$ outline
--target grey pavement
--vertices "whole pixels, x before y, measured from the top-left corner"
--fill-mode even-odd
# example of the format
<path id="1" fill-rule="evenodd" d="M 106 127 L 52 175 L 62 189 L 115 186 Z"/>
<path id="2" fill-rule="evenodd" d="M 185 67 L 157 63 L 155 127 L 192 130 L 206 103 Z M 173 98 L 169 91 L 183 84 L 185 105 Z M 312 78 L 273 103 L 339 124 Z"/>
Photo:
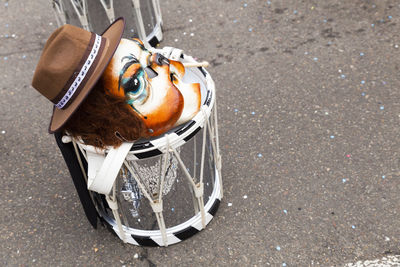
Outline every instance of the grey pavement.
<path id="1" fill-rule="evenodd" d="M 104 228 L 94 230 L 87 221 L 65 164 L 52 136 L 46 133 L 52 109 L 50 103 L 30 86 L 32 75 L 46 39 L 57 26 L 48 0 L 24 1 L 0 0 L 0 151 L 1 159 L 0 202 L 2 209 L 0 220 L 0 265 L 5 266 L 301 266 L 343 266 L 347 263 L 400 255 L 400 141 L 399 69 L 400 65 L 400 3 L 395 0 L 329 0 L 211 1 L 161 0 L 164 25 L 164 39 L 161 46 L 174 46 L 184 49 L 186 53 L 211 62 L 209 70 L 217 86 L 221 151 L 223 158 L 224 199 L 215 217 L 205 230 L 185 241 L 167 248 L 147 248 L 124 244 Z"/>

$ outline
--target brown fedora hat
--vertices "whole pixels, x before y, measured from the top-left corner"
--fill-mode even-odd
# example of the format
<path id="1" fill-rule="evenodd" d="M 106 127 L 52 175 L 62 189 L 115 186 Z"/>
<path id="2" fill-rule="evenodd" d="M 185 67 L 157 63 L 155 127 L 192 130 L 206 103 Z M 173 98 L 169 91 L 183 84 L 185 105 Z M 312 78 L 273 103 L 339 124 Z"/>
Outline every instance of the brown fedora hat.
<path id="1" fill-rule="evenodd" d="M 116 50 L 120 42 L 125 25 L 124 18 L 119 18 L 106 29 L 102 35 L 99 35 L 71 25 L 66 24 L 54 31 L 47 41 L 43 50 L 35 71 L 31 85 L 54 104 L 53 114 L 50 122 L 49 131 L 51 133 L 57 132 L 67 121 L 83 101 L 100 78 Z"/>

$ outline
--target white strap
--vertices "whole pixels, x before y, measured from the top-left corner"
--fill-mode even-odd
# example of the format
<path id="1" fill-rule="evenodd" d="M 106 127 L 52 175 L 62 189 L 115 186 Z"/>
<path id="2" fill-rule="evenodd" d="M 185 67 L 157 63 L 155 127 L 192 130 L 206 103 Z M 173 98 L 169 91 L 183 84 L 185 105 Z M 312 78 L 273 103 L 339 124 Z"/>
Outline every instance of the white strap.
<path id="1" fill-rule="evenodd" d="M 102 194 L 108 195 L 110 192 L 120 169 L 123 163 L 133 144 L 133 143 L 124 142 L 117 148 L 111 148 L 109 152 L 105 158 L 101 155 L 96 156 L 88 154 L 88 189 Z"/>
<path id="2" fill-rule="evenodd" d="M 183 50 L 172 47 L 166 46 L 167 47 L 162 47 L 164 48 L 160 50 L 158 49 L 154 51 L 160 53 L 169 59 L 177 61 L 179 61 L 180 58 L 184 51 Z"/>

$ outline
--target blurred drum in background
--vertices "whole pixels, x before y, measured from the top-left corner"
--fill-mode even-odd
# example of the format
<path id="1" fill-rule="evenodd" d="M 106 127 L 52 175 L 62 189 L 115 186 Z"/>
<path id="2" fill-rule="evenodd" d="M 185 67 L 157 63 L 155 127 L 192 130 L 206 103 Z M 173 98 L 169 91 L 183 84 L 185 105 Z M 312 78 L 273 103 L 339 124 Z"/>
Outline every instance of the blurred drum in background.
<path id="1" fill-rule="evenodd" d="M 128 38 L 139 38 L 144 42 L 146 47 L 149 45 L 155 47 L 162 39 L 162 19 L 160 7 L 158 0 L 125 0 L 121 1 L 107 0 L 53 0 L 53 9 L 57 20 L 58 26 L 65 24 L 70 24 L 81 27 L 89 31 L 101 34 L 105 28 L 118 17 L 125 17 L 126 25 L 123 37 Z"/>

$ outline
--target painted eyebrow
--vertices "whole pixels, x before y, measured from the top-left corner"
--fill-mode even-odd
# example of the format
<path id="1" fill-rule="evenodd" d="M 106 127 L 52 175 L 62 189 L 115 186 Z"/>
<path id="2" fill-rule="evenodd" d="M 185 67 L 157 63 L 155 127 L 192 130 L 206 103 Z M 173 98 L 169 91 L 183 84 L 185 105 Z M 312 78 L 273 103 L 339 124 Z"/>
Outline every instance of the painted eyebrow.
<path id="1" fill-rule="evenodd" d="M 121 70 L 119 76 L 118 87 L 118 91 L 120 90 L 122 77 L 130 66 L 134 64 L 140 64 L 139 60 L 132 54 L 128 55 L 130 56 L 126 56 L 122 57 L 121 62 L 125 60 L 126 59 L 128 59 L 128 61 Z"/>
<path id="2" fill-rule="evenodd" d="M 147 51 L 147 49 L 143 46 L 145 45 L 143 45 L 138 41 L 134 39 L 132 41 L 136 43 L 142 50 Z"/>

